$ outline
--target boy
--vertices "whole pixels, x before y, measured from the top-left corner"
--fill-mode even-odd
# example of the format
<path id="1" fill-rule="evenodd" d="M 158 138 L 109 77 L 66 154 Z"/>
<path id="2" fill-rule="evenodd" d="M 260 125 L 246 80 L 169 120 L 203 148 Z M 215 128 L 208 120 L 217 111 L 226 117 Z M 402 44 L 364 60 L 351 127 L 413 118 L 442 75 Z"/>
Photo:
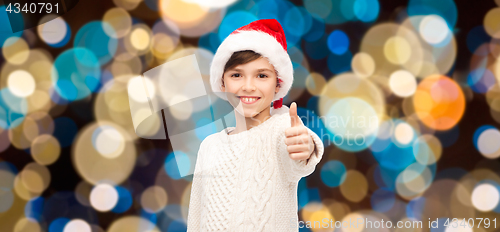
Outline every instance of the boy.
<path id="1" fill-rule="evenodd" d="M 236 127 L 227 128 L 206 138 L 201 144 L 196 163 L 191 193 L 188 217 L 188 231 L 298 231 L 297 223 L 289 223 L 298 220 L 297 209 L 297 185 L 300 178 L 311 174 L 322 157 L 324 149 L 321 139 L 313 132 L 305 126 L 297 115 L 297 107 L 294 102 L 290 108 L 282 105 L 283 97 L 288 93 L 293 81 L 293 69 L 291 61 L 286 51 L 286 39 L 280 24 L 274 18 L 255 21 L 234 31 L 225 39 L 216 52 L 212 63 L 210 76 L 212 89 L 219 97 L 230 102 L 235 108 Z"/>

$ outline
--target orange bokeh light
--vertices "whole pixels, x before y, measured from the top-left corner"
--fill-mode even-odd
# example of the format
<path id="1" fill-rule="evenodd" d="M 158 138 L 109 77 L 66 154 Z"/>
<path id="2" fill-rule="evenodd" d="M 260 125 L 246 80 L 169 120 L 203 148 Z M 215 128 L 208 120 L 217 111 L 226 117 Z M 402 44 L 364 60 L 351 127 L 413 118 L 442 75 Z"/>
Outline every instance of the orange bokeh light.
<path id="1" fill-rule="evenodd" d="M 428 127 L 438 130 L 446 130 L 450 129 L 458 123 L 464 114 L 465 108 L 465 97 L 463 92 L 459 85 L 451 78 L 441 75 L 431 75 L 423 80 L 418 86 L 413 98 L 415 112 L 419 119 Z"/>

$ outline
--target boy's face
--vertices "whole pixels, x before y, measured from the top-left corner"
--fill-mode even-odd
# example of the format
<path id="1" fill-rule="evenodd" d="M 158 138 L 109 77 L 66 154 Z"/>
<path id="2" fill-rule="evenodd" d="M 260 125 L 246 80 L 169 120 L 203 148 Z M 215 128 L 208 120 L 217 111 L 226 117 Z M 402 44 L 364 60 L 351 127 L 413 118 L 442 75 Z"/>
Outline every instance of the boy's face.
<path id="1" fill-rule="evenodd" d="M 223 83 L 222 90 L 232 94 L 227 94 L 228 100 L 240 114 L 246 117 L 253 117 L 265 110 L 269 111 L 270 105 L 279 89 L 277 85 L 277 76 L 274 68 L 266 58 L 262 57 L 248 63 L 239 65 L 226 71 L 223 75 Z"/>

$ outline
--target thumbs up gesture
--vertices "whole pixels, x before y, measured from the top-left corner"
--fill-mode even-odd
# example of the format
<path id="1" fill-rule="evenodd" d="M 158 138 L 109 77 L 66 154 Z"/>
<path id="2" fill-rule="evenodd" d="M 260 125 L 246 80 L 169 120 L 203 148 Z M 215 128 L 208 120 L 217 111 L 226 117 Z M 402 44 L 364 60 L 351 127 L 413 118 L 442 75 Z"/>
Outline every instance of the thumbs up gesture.
<path id="1" fill-rule="evenodd" d="M 287 150 L 291 159 L 296 160 L 303 160 L 308 159 L 311 155 L 315 148 L 315 145 L 312 140 L 312 137 L 309 135 L 307 127 L 305 127 L 300 119 L 297 114 L 297 106 L 295 102 L 293 102 L 290 107 L 289 112 L 291 119 L 291 126 L 285 130 L 285 137 L 286 135 L 285 143 L 287 146 Z"/>

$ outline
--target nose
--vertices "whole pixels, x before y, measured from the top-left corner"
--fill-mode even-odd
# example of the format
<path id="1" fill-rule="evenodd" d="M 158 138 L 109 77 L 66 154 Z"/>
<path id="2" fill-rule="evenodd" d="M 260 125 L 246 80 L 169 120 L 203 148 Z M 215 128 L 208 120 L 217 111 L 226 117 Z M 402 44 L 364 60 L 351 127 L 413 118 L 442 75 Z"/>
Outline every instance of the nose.
<path id="1" fill-rule="evenodd" d="M 255 87 L 253 78 L 249 77 L 247 77 L 246 79 L 245 77 L 245 82 L 242 88 L 242 90 L 250 92 L 253 91 L 255 91 L 256 87 Z"/>

